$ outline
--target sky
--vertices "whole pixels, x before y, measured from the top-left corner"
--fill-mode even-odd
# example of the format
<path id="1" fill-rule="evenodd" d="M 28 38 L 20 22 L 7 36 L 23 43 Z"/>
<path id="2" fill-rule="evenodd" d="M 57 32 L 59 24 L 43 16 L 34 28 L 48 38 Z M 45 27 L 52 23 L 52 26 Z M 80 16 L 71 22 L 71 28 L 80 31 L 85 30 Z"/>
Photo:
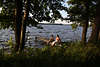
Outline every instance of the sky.
<path id="1" fill-rule="evenodd" d="M 3 8 L 0 8 L 0 14 L 2 9 Z"/>
<path id="2" fill-rule="evenodd" d="M 61 15 L 65 18 L 67 17 L 67 11 L 66 13 L 63 9 L 61 12 L 60 10 Z M 68 7 L 69 7 L 67 3 L 68 0 L 63 0 L 66 2 L 62 3 L 63 6 Z"/>
<path id="3" fill-rule="evenodd" d="M 67 12 L 65 12 L 64 10 L 59 12 L 61 13 L 61 14 L 63 18 L 66 18 L 67 16 Z"/>

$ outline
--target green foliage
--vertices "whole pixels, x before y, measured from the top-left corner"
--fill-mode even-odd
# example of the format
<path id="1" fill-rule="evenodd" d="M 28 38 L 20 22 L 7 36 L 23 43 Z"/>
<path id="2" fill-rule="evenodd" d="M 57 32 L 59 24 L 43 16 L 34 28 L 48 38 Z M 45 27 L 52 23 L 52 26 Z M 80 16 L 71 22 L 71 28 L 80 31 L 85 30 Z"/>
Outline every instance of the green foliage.
<path id="1" fill-rule="evenodd" d="M 6 16 L 4 13 L 0 13 L 0 29 L 4 29 L 9 28 L 9 27 L 14 28 L 13 22 L 11 21 L 13 21 L 13 17 L 7 14 Z"/>
<path id="2" fill-rule="evenodd" d="M 2 1 L 4 0 L 0 0 L 0 8 L 2 5 Z"/>
<path id="3" fill-rule="evenodd" d="M 85 45 L 87 46 L 80 44 L 82 43 L 78 42 L 76 43 L 72 43 L 69 48 L 65 51 L 65 55 L 69 57 L 69 58 L 66 59 L 70 60 L 74 61 L 78 62 L 76 61 L 86 62 L 87 61 L 94 62 L 99 55 L 100 57 L 99 50 L 100 52 L 100 47 L 99 49 L 96 45 L 90 44 Z M 73 59 L 74 59 L 75 60 L 73 60 Z"/>
<path id="4" fill-rule="evenodd" d="M 28 17 L 28 21 L 30 22 L 27 22 L 27 26 L 31 24 L 32 26 L 36 26 L 38 22 L 46 21 L 53 22 L 58 19 L 62 19 L 62 17 L 59 11 L 65 9 L 64 5 L 63 7 L 61 3 L 62 2 L 64 1 L 62 0 L 30 0 L 29 8 L 27 9 L 29 9 L 29 13 L 33 14 L 32 15 L 32 17 Z M 15 4 L 15 0 L 4 0 L 6 1 L 2 0 L 1 0 L 3 5 L 2 6 L 2 10 L 0 16 L 0 22 L 3 22 L 1 23 L 0 24 L 2 27 L 0 27 L 5 29 L 6 28 L 12 27 L 15 25 L 12 24 L 12 20 L 14 23 L 14 13 L 15 11 L 14 10 L 16 5 Z M 23 0 L 23 6 L 22 4 L 23 8 L 22 6 L 23 9 L 25 5 Z M 51 12 L 52 14 L 50 17 Z"/>
<path id="5" fill-rule="evenodd" d="M 72 66 L 76 66 L 81 67 L 79 66 L 83 65 L 87 66 L 87 64 L 90 66 L 94 66 L 92 65 L 96 66 L 98 63 L 99 58 L 100 60 L 99 56 L 100 58 L 100 48 L 98 46 L 91 44 L 87 44 L 86 46 L 82 44 L 80 43 L 82 42 L 77 42 L 73 43 L 68 43 L 68 45 L 65 45 L 61 47 L 57 46 L 53 47 L 49 46 L 45 46 L 42 48 L 26 48 L 25 51 L 20 54 L 21 53 L 17 54 L 12 54 L 8 55 L 10 54 L 7 55 L 7 54 L 1 58 L 0 59 L 1 65 L 6 66 L 7 63 L 8 65 L 16 67 L 16 64 L 19 67 L 23 66 L 23 65 L 27 67 L 31 66 L 40 67 L 54 67 L 52 66 L 61 67 L 66 66 L 70 67 Z"/>
<path id="6" fill-rule="evenodd" d="M 12 40 L 12 37 L 9 38 L 11 39 L 7 40 L 9 41 L 5 43 L 10 46 L 11 48 L 15 45 L 14 44 Z"/>
<path id="7" fill-rule="evenodd" d="M 0 48 L 0 58 L 4 56 L 4 50 Z"/>
<path id="8" fill-rule="evenodd" d="M 78 24 L 74 23 L 72 24 L 71 25 L 73 30 L 77 28 Z"/>
<path id="9" fill-rule="evenodd" d="M 89 21 L 94 22 L 93 19 L 94 21 L 96 10 L 96 0 L 86 0 L 88 1 L 84 0 L 68 0 L 68 2 L 67 2 L 70 6 L 68 9 L 68 13 L 71 21 L 78 21 L 78 23 L 84 23 L 84 22 L 88 17 L 89 19 Z"/>

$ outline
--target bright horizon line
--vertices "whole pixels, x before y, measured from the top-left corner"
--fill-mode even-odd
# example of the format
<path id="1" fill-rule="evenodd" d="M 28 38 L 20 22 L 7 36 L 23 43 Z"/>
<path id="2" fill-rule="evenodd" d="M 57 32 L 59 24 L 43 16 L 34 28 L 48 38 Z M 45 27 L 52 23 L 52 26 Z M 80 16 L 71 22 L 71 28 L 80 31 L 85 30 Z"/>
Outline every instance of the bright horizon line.
<path id="1" fill-rule="evenodd" d="M 72 22 L 69 22 L 65 20 L 61 21 L 60 19 L 58 20 L 57 20 L 53 23 L 56 24 L 72 24 Z M 52 24 L 50 22 L 44 21 L 42 22 L 38 22 L 41 23 Z"/>

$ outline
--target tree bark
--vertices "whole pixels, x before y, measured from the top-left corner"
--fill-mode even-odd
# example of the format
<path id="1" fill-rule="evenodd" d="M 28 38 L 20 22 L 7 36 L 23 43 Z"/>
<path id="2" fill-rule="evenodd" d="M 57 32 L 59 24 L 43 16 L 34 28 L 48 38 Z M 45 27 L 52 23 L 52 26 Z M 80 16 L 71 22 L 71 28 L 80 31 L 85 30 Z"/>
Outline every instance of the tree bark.
<path id="1" fill-rule="evenodd" d="M 97 37 L 99 37 L 100 25 L 100 1 L 99 1 L 96 7 L 96 12 L 95 21 L 92 27 L 92 32 L 88 42 L 97 43 L 99 38 Z"/>
<path id="2" fill-rule="evenodd" d="M 85 44 L 86 44 L 87 38 L 86 39 L 87 32 L 89 21 L 89 5 L 88 7 L 89 3 L 87 1 L 85 4 L 86 8 L 86 12 L 84 16 L 84 18 L 85 22 L 84 22 L 83 26 L 82 39 L 82 43 Z"/>
<path id="3" fill-rule="evenodd" d="M 96 22 L 95 22 L 92 27 L 92 32 L 88 42 L 91 43 L 96 43 L 98 41 L 99 31 L 98 22 L 96 25 Z"/>
<path id="4" fill-rule="evenodd" d="M 99 32 L 99 36 L 98 39 L 100 43 L 100 30 Z"/>
<path id="5" fill-rule="evenodd" d="M 87 39 L 86 38 L 88 26 L 88 20 L 84 23 L 83 27 L 82 38 L 82 43 L 85 44 L 86 44 Z"/>
<path id="6" fill-rule="evenodd" d="M 26 22 L 28 22 L 29 9 L 29 7 L 30 1 L 28 0 L 26 0 L 25 4 L 25 8 L 24 15 L 22 21 L 21 31 L 20 44 L 20 50 L 21 52 L 24 48 L 25 43 L 25 39 L 26 27 Z"/>
<path id="7" fill-rule="evenodd" d="M 14 23 L 15 27 L 15 30 L 14 28 L 15 32 L 15 39 L 16 43 L 15 47 L 15 51 L 18 51 L 20 43 L 20 35 L 21 31 L 20 33 L 21 27 L 22 15 L 22 1 L 20 0 L 15 0 L 15 6 L 16 4 L 15 13 L 15 25 Z"/>

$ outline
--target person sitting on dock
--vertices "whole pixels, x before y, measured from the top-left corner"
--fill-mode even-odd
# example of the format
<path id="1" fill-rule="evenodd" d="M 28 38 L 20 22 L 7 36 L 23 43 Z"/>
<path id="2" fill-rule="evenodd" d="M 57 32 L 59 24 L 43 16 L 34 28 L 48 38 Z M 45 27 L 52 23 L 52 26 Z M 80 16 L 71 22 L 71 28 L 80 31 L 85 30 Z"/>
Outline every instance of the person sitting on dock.
<path id="1" fill-rule="evenodd" d="M 53 35 L 51 35 L 49 40 L 48 43 L 49 44 L 50 44 L 55 40 Z"/>
<path id="2" fill-rule="evenodd" d="M 56 40 L 53 42 L 52 42 L 51 46 L 53 46 L 57 44 L 61 44 L 61 40 L 58 34 L 56 36 Z"/>

